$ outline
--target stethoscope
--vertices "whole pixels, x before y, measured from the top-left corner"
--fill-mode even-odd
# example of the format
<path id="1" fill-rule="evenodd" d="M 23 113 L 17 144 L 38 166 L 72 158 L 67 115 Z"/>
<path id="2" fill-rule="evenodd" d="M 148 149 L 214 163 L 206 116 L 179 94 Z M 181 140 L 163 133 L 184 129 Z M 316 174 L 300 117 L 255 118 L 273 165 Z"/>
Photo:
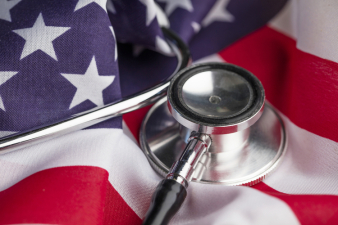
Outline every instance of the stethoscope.
<path id="1" fill-rule="evenodd" d="M 261 181 L 278 166 L 286 149 L 286 135 L 283 123 L 279 115 L 265 100 L 264 88 L 259 80 L 250 72 L 240 67 L 226 63 L 204 63 L 190 66 L 191 60 L 188 48 L 180 38 L 167 28 L 162 28 L 167 41 L 178 60 L 178 65 L 172 76 L 161 84 L 122 100 L 75 115 L 65 120 L 26 132 L 13 135 L 0 140 L 0 155 L 75 131 L 79 130 L 138 109 L 154 103 L 144 119 L 140 131 L 140 145 L 153 169 L 165 178 L 158 186 L 154 194 L 143 224 L 167 224 L 181 206 L 187 194 L 187 189 L 190 181 L 213 184 L 234 185 L 244 185 L 251 186 Z"/>

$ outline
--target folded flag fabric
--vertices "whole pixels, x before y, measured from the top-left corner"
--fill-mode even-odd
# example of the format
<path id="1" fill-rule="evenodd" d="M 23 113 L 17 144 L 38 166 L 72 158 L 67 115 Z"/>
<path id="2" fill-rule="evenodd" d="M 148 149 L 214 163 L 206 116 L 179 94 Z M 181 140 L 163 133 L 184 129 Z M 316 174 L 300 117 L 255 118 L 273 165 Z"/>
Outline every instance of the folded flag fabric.
<path id="1" fill-rule="evenodd" d="M 338 224 L 338 218 L 338 143 L 338 107 L 338 52 L 338 27 L 338 3 L 334 0 L 317 1 L 313 0 L 235 0 L 128 0 L 0 0 L 0 136 L 3 137 L 50 124 L 95 107 L 110 103 L 154 85 L 171 74 L 176 62 L 161 30 L 161 26 L 170 27 L 187 43 L 196 62 L 211 61 L 228 62 L 241 66 L 255 74 L 263 83 L 268 101 L 281 113 L 289 136 L 287 152 L 281 165 L 273 174 L 261 183 L 252 187 L 230 187 L 191 183 L 186 201 L 170 224 Z M 151 196 L 161 177 L 153 171 L 137 143 L 140 124 L 149 107 L 142 109 L 73 133 L 9 153 L 0 155 L 0 224 L 141 224 L 150 202 Z"/>

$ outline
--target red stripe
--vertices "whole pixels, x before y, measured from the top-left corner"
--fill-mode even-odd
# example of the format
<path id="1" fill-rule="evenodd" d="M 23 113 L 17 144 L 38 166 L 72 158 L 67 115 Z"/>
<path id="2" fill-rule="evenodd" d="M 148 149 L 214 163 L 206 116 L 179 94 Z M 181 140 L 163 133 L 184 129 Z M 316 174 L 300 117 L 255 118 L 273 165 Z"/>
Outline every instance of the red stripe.
<path id="1" fill-rule="evenodd" d="M 31 223 L 66 224 L 79 224 L 83 225 L 88 224 L 141 224 L 141 220 L 127 204 L 118 193 L 111 185 L 108 180 L 108 172 L 102 168 L 86 166 L 70 166 L 50 169 L 35 173 L 0 193 L 0 224 Z"/>
<path id="2" fill-rule="evenodd" d="M 296 42 L 290 38 L 268 27 L 264 27 L 223 50 L 220 54 L 226 61 L 243 67 L 254 73 L 262 82 L 265 88 L 267 99 L 276 107 L 293 121 L 298 126 L 318 135 L 337 141 L 338 139 L 338 64 L 301 51 L 296 48 Z"/>
<path id="3" fill-rule="evenodd" d="M 148 106 L 129 113 L 123 115 L 123 119 L 127 125 L 129 129 L 137 141 L 139 141 L 139 133 L 143 119 L 149 110 L 152 106 Z"/>
<path id="4" fill-rule="evenodd" d="M 338 224 L 338 196 L 324 195 L 293 195 L 281 193 L 273 189 L 262 182 L 252 187 L 263 192 L 269 195 L 277 198 L 285 202 L 293 211 L 299 220 L 301 224 L 314 225 L 322 224 L 333 225 Z"/>

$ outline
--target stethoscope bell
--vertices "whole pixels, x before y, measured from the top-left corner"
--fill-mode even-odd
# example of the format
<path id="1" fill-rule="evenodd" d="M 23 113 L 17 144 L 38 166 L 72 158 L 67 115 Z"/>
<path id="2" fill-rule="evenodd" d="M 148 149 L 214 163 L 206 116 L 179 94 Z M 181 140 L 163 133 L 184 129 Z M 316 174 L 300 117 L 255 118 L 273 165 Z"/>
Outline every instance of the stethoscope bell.
<path id="1" fill-rule="evenodd" d="M 198 162 L 193 169 L 190 180 L 205 183 L 215 183 L 227 185 L 253 185 L 263 180 L 270 172 L 274 170 L 281 160 L 286 148 L 286 134 L 282 120 L 276 112 L 266 101 L 263 87 L 259 80 L 252 74 L 244 69 L 237 66 L 225 63 L 206 63 L 195 65 L 181 71 L 173 78 L 169 87 L 167 97 L 161 99 L 150 109 L 143 122 L 140 133 L 140 144 L 154 170 L 168 178 L 168 172 L 173 170 L 177 161 L 185 157 L 181 155 L 191 138 L 196 138 L 208 146 L 207 140 L 201 140 L 201 136 L 195 137 L 195 133 L 204 134 L 212 140 L 209 148 L 198 158 Z M 178 178 L 173 178 L 179 182 Z"/>

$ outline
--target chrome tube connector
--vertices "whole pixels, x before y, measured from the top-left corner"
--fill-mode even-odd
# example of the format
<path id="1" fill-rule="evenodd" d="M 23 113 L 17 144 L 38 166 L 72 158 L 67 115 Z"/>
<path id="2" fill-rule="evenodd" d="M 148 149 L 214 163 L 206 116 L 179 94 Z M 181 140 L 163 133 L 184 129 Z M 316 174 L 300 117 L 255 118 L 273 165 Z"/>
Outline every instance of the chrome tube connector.
<path id="1" fill-rule="evenodd" d="M 167 174 L 166 179 L 176 180 L 175 181 L 181 184 L 186 188 L 188 187 L 188 183 L 191 181 L 194 172 L 198 163 L 205 152 L 208 151 L 212 141 L 209 135 L 196 132 L 193 131 L 190 136 L 188 143 L 178 161 L 175 162 L 169 171 L 168 176 Z"/>

